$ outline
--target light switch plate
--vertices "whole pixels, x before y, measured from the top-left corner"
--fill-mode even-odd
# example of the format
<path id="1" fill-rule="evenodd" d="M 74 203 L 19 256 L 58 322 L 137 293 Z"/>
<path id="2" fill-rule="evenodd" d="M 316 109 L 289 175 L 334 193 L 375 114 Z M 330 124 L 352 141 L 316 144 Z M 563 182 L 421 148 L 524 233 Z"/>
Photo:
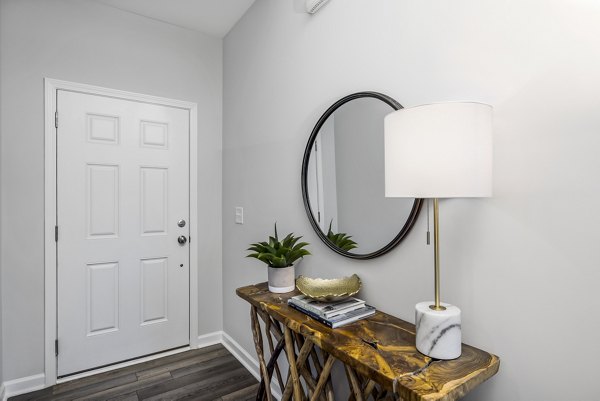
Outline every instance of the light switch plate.
<path id="1" fill-rule="evenodd" d="M 244 220 L 243 211 L 243 207 L 235 207 L 235 223 L 238 224 L 243 224 Z"/>

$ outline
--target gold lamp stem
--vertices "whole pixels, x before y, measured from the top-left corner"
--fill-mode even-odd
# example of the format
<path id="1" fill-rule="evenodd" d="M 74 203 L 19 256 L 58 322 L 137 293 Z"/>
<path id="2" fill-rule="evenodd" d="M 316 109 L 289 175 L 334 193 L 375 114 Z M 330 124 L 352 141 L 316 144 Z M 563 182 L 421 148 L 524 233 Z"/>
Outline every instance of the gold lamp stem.
<path id="1" fill-rule="evenodd" d="M 445 310 L 446 308 L 440 304 L 440 273 L 439 240 L 439 205 L 438 198 L 434 198 L 433 202 L 434 212 L 434 272 L 435 276 L 434 280 L 435 286 L 435 304 L 429 306 L 433 310 Z"/>

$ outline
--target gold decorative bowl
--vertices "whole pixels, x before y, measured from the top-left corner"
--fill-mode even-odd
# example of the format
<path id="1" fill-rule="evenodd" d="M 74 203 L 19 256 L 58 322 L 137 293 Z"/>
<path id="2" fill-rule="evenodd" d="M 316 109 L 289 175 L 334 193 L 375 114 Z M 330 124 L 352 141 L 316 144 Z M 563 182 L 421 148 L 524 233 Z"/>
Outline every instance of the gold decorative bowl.
<path id="1" fill-rule="evenodd" d="M 296 280 L 296 285 L 301 293 L 313 299 L 320 301 L 335 301 L 344 299 L 356 294 L 361 290 L 361 282 L 359 278 L 355 273 L 350 277 L 346 277 L 333 279 L 311 278 L 300 275 Z"/>

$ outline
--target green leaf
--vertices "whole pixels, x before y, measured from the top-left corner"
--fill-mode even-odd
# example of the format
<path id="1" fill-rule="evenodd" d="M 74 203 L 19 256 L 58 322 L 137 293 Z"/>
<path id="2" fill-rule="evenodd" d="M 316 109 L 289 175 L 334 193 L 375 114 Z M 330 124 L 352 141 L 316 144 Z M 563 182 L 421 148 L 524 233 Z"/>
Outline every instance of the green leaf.
<path id="1" fill-rule="evenodd" d="M 357 248 L 358 244 L 353 240 L 352 241 L 352 236 L 348 235 L 345 233 L 337 233 L 337 234 L 332 231 L 332 226 L 333 218 L 330 222 L 328 230 L 327 237 L 336 247 L 343 250 L 348 251 L 352 249 Z"/>
<path id="2" fill-rule="evenodd" d="M 294 250 L 301 249 L 309 245 L 307 242 L 302 242 L 296 245 L 292 248 Z"/>
<path id="3" fill-rule="evenodd" d="M 268 242 L 259 242 L 250 244 L 248 251 L 253 251 L 246 257 L 253 257 L 265 263 L 270 266 L 279 268 L 291 266 L 298 259 L 310 254 L 310 252 L 304 248 L 309 245 L 307 242 L 298 242 L 302 236 L 295 237 L 293 233 L 287 234 L 281 242 L 277 232 L 277 226 L 275 222 L 274 227 L 274 236 L 268 236 Z"/>

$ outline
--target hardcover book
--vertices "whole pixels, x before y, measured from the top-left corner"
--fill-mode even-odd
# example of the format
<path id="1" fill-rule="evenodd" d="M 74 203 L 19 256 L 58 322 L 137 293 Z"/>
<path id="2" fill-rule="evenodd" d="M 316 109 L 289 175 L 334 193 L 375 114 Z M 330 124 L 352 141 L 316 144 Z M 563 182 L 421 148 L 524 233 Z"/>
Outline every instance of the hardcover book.
<path id="1" fill-rule="evenodd" d="M 376 310 L 374 307 L 364 304 L 358 309 L 339 314 L 331 318 L 326 318 L 311 311 L 304 309 L 291 301 L 291 298 L 288 302 L 289 306 L 309 316 L 331 328 L 335 328 L 343 326 L 365 318 L 375 314 Z"/>
<path id="2" fill-rule="evenodd" d="M 325 318 L 330 318 L 343 313 L 349 312 L 353 310 L 359 309 L 365 305 L 365 301 L 355 298 L 349 298 L 338 301 L 328 302 L 318 301 L 304 295 L 299 295 L 291 298 L 288 302 L 294 304 Z"/>

